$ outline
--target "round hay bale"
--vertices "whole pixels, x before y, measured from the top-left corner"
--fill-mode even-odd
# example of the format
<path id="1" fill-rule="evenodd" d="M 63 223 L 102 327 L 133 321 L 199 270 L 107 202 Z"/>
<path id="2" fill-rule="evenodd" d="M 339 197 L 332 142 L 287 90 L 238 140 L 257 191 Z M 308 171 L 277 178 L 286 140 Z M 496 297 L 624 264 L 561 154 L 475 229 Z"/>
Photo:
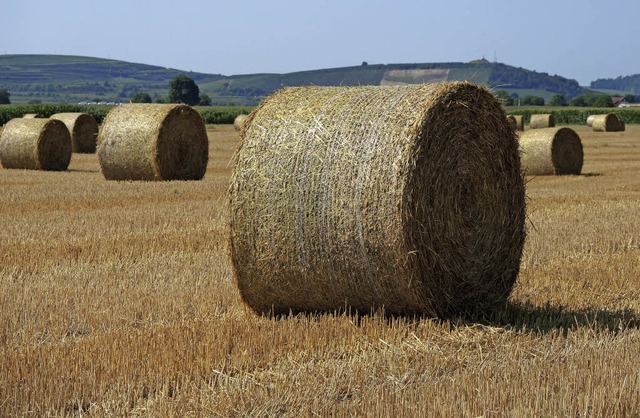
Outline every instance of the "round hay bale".
<path id="1" fill-rule="evenodd" d="M 94 117 L 86 113 L 59 113 L 51 115 L 50 119 L 55 119 L 64 122 L 68 129 L 71 135 L 72 145 L 72 151 L 78 153 L 95 153 L 96 149 L 96 144 L 98 132 L 98 125 Z"/>
<path id="2" fill-rule="evenodd" d="M 106 117 L 101 127 L 97 153 L 103 175 L 108 180 L 201 180 L 204 176 L 208 159 L 208 140 L 204 123 L 198 112 L 186 105 L 168 104 L 126 104 L 112 108 Z"/>
<path id="3" fill-rule="evenodd" d="M 55 171 L 63 171 L 67 169 L 71 158 L 71 141 L 69 132 L 64 123 L 56 120 L 33 118 L 16 118 L 11 120 L 5 125 L 0 138 L 0 162 L 4 168 L 44 170 Z"/>
<path id="4" fill-rule="evenodd" d="M 572 129 L 564 127 L 562 128 L 545 128 L 527 131 L 520 136 L 521 159 L 523 170 L 526 175 L 547 175 L 580 174 L 583 163 L 583 148 L 579 135 Z"/>
<path id="5" fill-rule="evenodd" d="M 230 192 L 230 250 L 236 283 L 246 304 L 260 314 L 355 309 L 365 313 L 377 308 L 394 313 L 416 313 L 437 316 L 494 308 L 506 300 L 517 277 L 525 236 L 525 188 L 520 166 L 517 138 L 498 99 L 485 88 L 464 82 L 419 85 L 336 87 L 315 86 L 286 88 L 265 99 L 249 117 L 234 163 Z"/>
<path id="6" fill-rule="evenodd" d="M 592 127 L 593 123 L 593 121 L 596 115 L 589 115 L 587 118 L 586 123 L 588 127 Z"/>
<path id="7" fill-rule="evenodd" d="M 609 113 L 607 114 L 593 115 L 592 126 L 593 130 L 597 132 L 613 132 L 624 131 L 623 125 L 617 115 L 613 113 Z"/>
<path id="8" fill-rule="evenodd" d="M 234 122 L 233 124 L 235 129 L 239 131 L 241 130 L 241 129 L 248 117 L 248 115 L 243 114 L 239 114 L 234 120 Z"/>
<path id="9" fill-rule="evenodd" d="M 555 118 L 553 114 L 532 114 L 530 120 L 530 129 L 539 129 L 544 128 L 555 127 Z"/>
<path id="10" fill-rule="evenodd" d="M 43 117 L 39 114 L 35 113 L 28 113 L 23 115 L 23 118 L 31 119 L 32 118 L 41 118 Z"/>
<path id="11" fill-rule="evenodd" d="M 518 131 L 524 131 L 524 127 L 523 116 L 521 115 L 508 115 L 508 119 L 513 127 Z"/>

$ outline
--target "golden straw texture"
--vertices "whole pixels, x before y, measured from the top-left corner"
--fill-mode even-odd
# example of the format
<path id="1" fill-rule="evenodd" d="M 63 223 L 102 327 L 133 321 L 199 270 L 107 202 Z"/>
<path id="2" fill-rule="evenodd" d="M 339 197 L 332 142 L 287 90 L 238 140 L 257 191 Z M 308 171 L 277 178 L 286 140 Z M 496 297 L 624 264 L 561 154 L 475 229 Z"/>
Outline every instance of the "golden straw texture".
<path id="1" fill-rule="evenodd" d="M 259 314 L 350 309 L 366 312 L 377 308 L 396 313 L 415 313 L 441 316 L 468 311 L 491 309 L 506 300 L 517 277 L 524 242 L 525 197 L 516 136 L 497 98 L 485 88 L 469 83 L 458 82 L 426 85 L 286 88 L 265 99 L 250 116 L 235 158 L 230 191 L 230 249 L 236 282 L 244 301 Z"/>
<path id="2" fill-rule="evenodd" d="M 508 115 L 508 120 L 517 131 L 524 131 L 524 125 L 523 116 L 521 115 Z"/>
<path id="3" fill-rule="evenodd" d="M 114 107 L 106 117 L 100 131 L 97 151 L 102 172 L 106 180 L 201 180 L 204 176 L 208 159 L 208 139 L 203 121 L 198 112 L 186 105 L 162 104 L 128 104 Z"/>
<path id="4" fill-rule="evenodd" d="M 85 113 L 59 113 L 51 116 L 50 119 L 55 119 L 64 122 L 68 129 L 71 135 L 72 147 L 72 151 L 78 153 L 94 153 L 96 150 L 96 144 L 98 132 L 98 125 L 93 116 Z"/>
<path id="5" fill-rule="evenodd" d="M 244 124 L 248 117 L 248 115 L 243 114 L 239 114 L 234 120 L 234 128 L 239 131 L 241 130 Z"/>
<path id="6" fill-rule="evenodd" d="M 555 127 L 555 118 L 553 114 L 532 114 L 530 120 L 530 128 L 533 129 L 547 128 L 551 127 Z"/>
<path id="7" fill-rule="evenodd" d="M 592 115 L 592 127 L 594 131 L 599 132 L 619 132 L 625 130 L 624 122 L 618 118 L 617 114 L 611 113 L 607 113 L 609 114 Z"/>
<path id="8" fill-rule="evenodd" d="M 593 123 L 593 121 L 596 115 L 590 115 L 589 117 L 588 115 L 586 122 L 587 126 L 592 127 Z"/>
<path id="9" fill-rule="evenodd" d="M 545 128 L 527 131 L 522 134 L 520 138 L 521 158 L 523 170 L 527 175 L 545 175 L 580 174 L 583 163 L 583 148 L 579 135 L 572 129 L 565 127 L 561 128 Z"/>
<path id="10" fill-rule="evenodd" d="M 11 120 L 4 126 L 0 140 L 0 161 L 4 168 L 62 171 L 66 170 L 70 162 L 72 152 L 70 134 L 64 123 L 54 120 L 35 118 L 16 118 Z"/>

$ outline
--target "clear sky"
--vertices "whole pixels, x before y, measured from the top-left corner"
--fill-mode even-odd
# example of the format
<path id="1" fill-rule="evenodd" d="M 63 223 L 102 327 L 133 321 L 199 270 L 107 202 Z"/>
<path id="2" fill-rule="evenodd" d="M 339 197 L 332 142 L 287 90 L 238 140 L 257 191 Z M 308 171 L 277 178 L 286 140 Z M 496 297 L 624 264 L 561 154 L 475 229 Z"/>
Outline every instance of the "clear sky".
<path id="1" fill-rule="evenodd" d="M 56 54 L 93 56 L 168 67 L 184 70 L 228 75 L 271 72 L 280 73 L 354 65 L 387 63 L 464 62 L 484 57 L 489 60 L 575 79 L 585 86 L 597 78 L 611 78 L 640 73 L 640 56 L 638 52 L 640 1 L 538 0 L 534 2 L 517 0 L 458 0 L 440 1 L 418 0 L 243 0 L 210 1 L 200 0 L 56 0 L 0 0 L 3 22 L 0 26 L 0 54 Z"/>

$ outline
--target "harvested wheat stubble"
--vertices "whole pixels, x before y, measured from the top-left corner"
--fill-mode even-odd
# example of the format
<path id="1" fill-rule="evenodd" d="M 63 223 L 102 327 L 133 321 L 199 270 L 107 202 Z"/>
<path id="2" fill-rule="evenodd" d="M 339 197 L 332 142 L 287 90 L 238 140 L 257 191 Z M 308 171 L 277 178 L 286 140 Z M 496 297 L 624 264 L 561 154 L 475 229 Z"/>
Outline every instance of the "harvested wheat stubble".
<path id="1" fill-rule="evenodd" d="M 530 128 L 533 129 L 547 128 L 551 127 L 555 127 L 555 118 L 553 114 L 532 114 L 530 120 Z"/>
<path id="2" fill-rule="evenodd" d="M 424 85 L 286 88 L 265 99 L 250 116 L 235 156 L 230 192 L 230 251 L 237 285 L 244 301 L 255 311 L 262 314 L 353 309 L 363 312 L 383 308 L 386 312 L 440 316 L 469 311 L 490 309 L 505 301 L 517 277 L 524 240 L 525 195 L 515 131 L 509 123 L 498 99 L 485 88 L 469 83 L 456 82 Z"/>
<path id="3" fill-rule="evenodd" d="M 23 114 L 23 118 L 31 119 L 32 118 L 41 118 L 42 116 L 40 114 L 34 113 Z"/>
<path id="4" fill-rule="evenodd" d="M 517 131 L 524 131 L 524 125 L 523 116 L 521 115 L 508 115 L 508 120 Z"/>
<path id="5" fill-rule="evenodd" d="M 528 175 L 545 175 L 580 174 L 583 163 L 583 148 L 579 135 L 570 128 L 564 127 L 562 128 L 545 128 L 527 131 L 520 136 L 521 159 L 524 172 Z"/>
<path id="6" fill-rule="evenodd" d="M 625 130 L 625 126 L 623 121 L 619 119 L 617 115 L 613 113 L 609 113 L 607 114 L 593 115 L 592 123 L 592 127 L 594 131 L 599 132 L 619 132 Z"/>
<path id="7" fill-rule="evenodd" d="M 243 128 L 242 127 L 247 119 L 248 115 L 243 114 L 239 114 L 234 120 L 234 122 L 233 124 L 235 129 L 239 131 Z"/>
<path id="8" fill-rule="evenodd" d="M 113 108 L 106 117 L 100 130 L 97 153 L 103 175 L 108 180 L 201 180 L 204 176 L 208 159 L 208 140 L 204 123 L 198 112 L 186 105 L 162 104 L 127 104 Z"/>
<path id="9" fill-rule="evenodd" d="M 11 120 L 4 126 L 0 140 L 0 162 L 4 168 L 25 169 L 56 171 L 63 171 L 67 169 L 70 162 L 72 152 L 70 134 L 64 123 L 55 120 L 32 118 L 16 118 Z"/>
<path id="10" fill-rule="evenodd" d="M 72 151 L 78 153 L 95 153 L 98 130 L 98 125 L 93 116 L 85 113 L 59 113 L 51 116 L 50 119 L 55 119 L 64 122 L 68 129 L 71 135 L 72 147 Z"/>

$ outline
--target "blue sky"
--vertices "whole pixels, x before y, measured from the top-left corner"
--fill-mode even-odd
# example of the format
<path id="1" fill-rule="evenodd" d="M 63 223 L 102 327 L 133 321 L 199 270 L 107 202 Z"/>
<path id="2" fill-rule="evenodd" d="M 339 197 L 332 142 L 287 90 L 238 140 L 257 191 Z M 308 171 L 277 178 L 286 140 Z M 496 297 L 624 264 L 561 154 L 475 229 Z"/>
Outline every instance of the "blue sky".
<path id="1" fill-rule="evenodd" d="M 483 57 L 516 66 L 575 79 L 583 86 L 598 78 L 610 78 L 640 73 L 640 56 L 638 49 L 640 2 L 636 0 L 623 0 L 615 2 L 563 0 L 527 2 L 512 0 L 389 1 L 339 0 L 258 1 L 150 0 L 59 0 L 55 2 L 28 0 L 2 0 L 3 23 L 0 27 L 0 54 L 57 54 L 94 56 L 169 67 L 185 70 L 229 75 L 265 72 L 281 73 L 359 64 L 467 61 Z"/>

